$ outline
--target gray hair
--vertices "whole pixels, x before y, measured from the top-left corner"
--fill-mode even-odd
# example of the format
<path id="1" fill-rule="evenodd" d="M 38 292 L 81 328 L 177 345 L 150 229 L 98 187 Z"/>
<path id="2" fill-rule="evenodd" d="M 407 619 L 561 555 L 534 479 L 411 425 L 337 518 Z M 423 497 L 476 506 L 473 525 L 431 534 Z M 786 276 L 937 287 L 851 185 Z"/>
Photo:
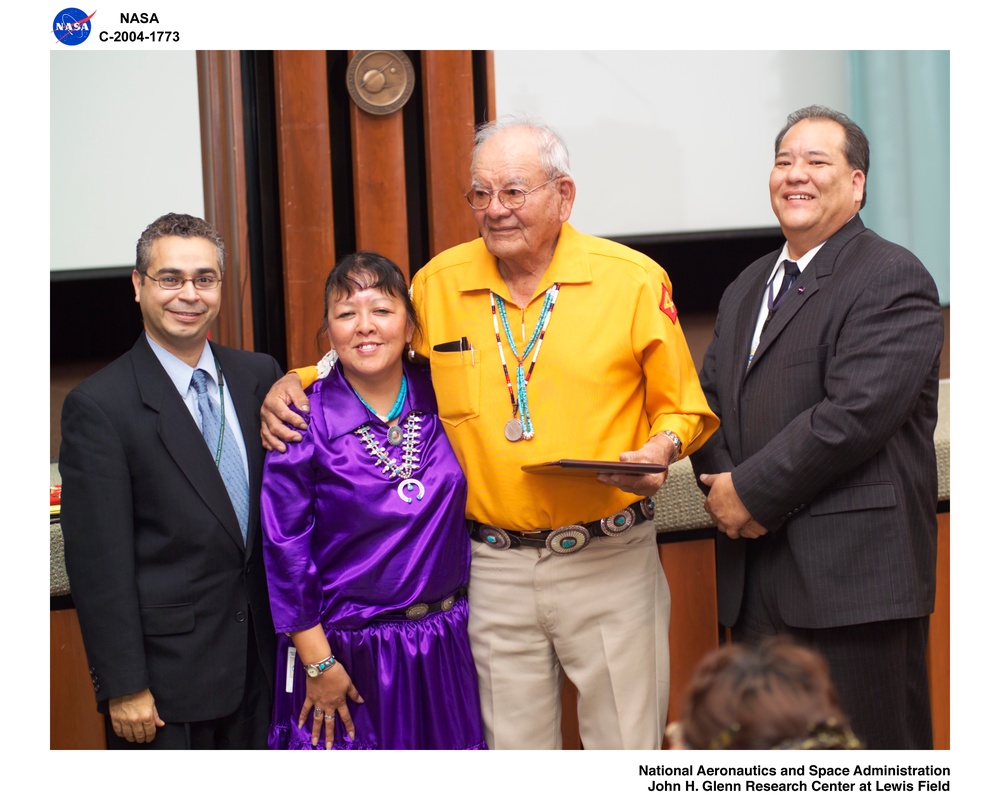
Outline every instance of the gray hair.
<path id="1" fill-rule="evenodd" d="M 547 178 L 552 179 L 558 177 L 572 177 L 570 172 L 568 148 L 560 135 L 552 128 L 539 120 L 527 116 L 517 115 L 506 115 L 493 121 L 482 124 L 476 129 L 472 159 L 472 167 L 474 171 L 481 147 L 490 139 L 497 134 L 507 130 L 521 128 L 530 131 L 537 144 L 539 159 Z"/>
<path id="2" fill-rule="evenodd" d="M 184 238 L 198 237 L 206 239 L 215 246 L 220 274 L 225 275 L 225 246 L 222 238 L 215 228 L 203 219 L 190 215 L 171 212 L 163 215 L 148 225 L 136 243 L 136 271 L 142 276 L 146 276 L 151 260 L 151 251 L 153 244 L 157 239 L 169 236 L 178 236 Z"/>
<path id="3" fill-rule="evenodd" d="M 866 179 L 861 205 L 861 209 L 865 206 L 867 195 L 867 179 L 870 163 L 870 149 L 868 140 L 863 130 L 845 114 L 821 105 L 811 105 L 789 114 L 785 125 L 778 134 L 775 140 L 775 155 L 777 155 L 782 141 L 790 128 L 799 122 L 811 119 L 826 119 L 837 123 L 845 129 L 845 140 L 843 151 L 850 168 L 861 170 Z"/>

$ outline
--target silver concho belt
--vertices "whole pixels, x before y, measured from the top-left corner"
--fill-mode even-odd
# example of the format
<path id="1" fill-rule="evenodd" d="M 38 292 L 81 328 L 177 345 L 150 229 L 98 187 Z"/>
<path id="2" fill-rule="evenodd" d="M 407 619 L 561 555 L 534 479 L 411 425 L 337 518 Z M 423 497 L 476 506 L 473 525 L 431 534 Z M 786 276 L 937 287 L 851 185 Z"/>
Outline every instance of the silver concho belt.
<path id="1" fill-rule="evenodd" d="M 467 595 L 467 587 L 462 586 L 454 593 L 438 602 L 432 603 L 417 603 L 406 608 L 380 614 L 373 618 L 373 621 L 399 620 L 403 619 L 413 621 L 422 619 L 431 613 L 442 611 L 446 612 L 451 610 L 459 598 Z"/>
<path id="2" fill-rule="evenodd" d="M 587 546 L 593 537 L 616 537 L 623 534 L 636 524 L 637 519 L 652 520 L 654 515 L 654 501 L 650 498 L 645 498 L 616 513 L 592 522 L 562 526 L 555 529 L 524 531 L 514 531 L 469 520 L 470 537 L 498 550 L 503 550 L 525 546 L 547 549 L 555 555 L 567 555 L 578 551 Z"/>

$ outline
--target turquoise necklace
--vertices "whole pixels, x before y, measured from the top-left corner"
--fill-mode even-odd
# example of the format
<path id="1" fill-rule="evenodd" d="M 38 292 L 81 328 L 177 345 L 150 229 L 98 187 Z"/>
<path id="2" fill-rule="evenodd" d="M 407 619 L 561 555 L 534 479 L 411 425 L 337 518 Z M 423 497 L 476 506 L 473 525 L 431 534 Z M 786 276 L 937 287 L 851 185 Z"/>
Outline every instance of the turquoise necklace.
<path id="1" fill-rule="evenodd" d="M 527 385 L 535 366 L 542 343 L 561 285 L 556 283 L 546 291 L 543 307 L 533 333 L 523 348 L 523 352 L 519 354 L 512 335 L 503 298 L 490 292 L 491 309 L 496 339 L 512 406 L 512 419 L 507 422 L 504 429 L 504 435 L 511 442 L 530 439 L 534 436 L 534 429 L 528 406 Z M 516 394 L 510 378 L 499 330 L 498 316 L 502 323 L 509 346 L 517 362 L 517 368 L 515 376 L 516 386 Z M 524 369 L 523 363 L 534 346 L 534 355 L 526 373 Z"/>
<path id="2" fill-rule="evenodd" d="M 352 390 L 366 408 L 370 412 L 377 418 L 387 423 L 391 420 L 396 419 L 400 416 L 407 396 L 408 386 L 405 372 L 402 376 L 401 385 L 394 404 L 388 414 L 384 417 L 375 411 L 352 385 Z M 389 427 L 387 438 L 389 444 L 397 446 L 403 442 L 403 431 L 397 424 Z"/>

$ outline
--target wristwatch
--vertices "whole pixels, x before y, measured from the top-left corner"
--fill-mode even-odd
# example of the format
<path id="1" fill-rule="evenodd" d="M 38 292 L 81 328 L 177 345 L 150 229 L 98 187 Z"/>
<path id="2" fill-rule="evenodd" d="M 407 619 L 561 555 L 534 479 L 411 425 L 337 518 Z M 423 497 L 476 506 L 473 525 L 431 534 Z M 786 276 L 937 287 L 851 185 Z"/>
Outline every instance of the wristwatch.
<path id="1" fill-rule="evenodd" d="M 676 462 L 680 457 L 682 446 L 681 440 L 679 438 L 673 431 L 667 430 L 658 433 L 665 436 L 672 441 L 675 447 L 670 463 Z"/>
<path id="2" fill-rule="evenodd" d="M 335 656 L 331 654 L 329 657 L 319 662 L 312 664 L 305 664 L 304 666 L 307 676 L 314 678 L 320 675 L 335 664 L 336 660 Z"/>

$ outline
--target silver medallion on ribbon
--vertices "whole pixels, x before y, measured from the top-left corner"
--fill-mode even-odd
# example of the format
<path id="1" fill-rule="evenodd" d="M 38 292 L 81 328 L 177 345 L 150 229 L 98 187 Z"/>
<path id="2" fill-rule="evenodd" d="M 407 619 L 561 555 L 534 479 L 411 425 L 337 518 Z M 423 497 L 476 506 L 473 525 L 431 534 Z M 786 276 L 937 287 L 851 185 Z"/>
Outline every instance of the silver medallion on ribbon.
<path id="1" fill-rule="evenodd" d="M 516 418 L 513 418 L 507 422 L 504 428 L 504 434 L 507 440 L 511 442 L 517 442 L 523 438 L 523 428 L 520 420 Z"/>

